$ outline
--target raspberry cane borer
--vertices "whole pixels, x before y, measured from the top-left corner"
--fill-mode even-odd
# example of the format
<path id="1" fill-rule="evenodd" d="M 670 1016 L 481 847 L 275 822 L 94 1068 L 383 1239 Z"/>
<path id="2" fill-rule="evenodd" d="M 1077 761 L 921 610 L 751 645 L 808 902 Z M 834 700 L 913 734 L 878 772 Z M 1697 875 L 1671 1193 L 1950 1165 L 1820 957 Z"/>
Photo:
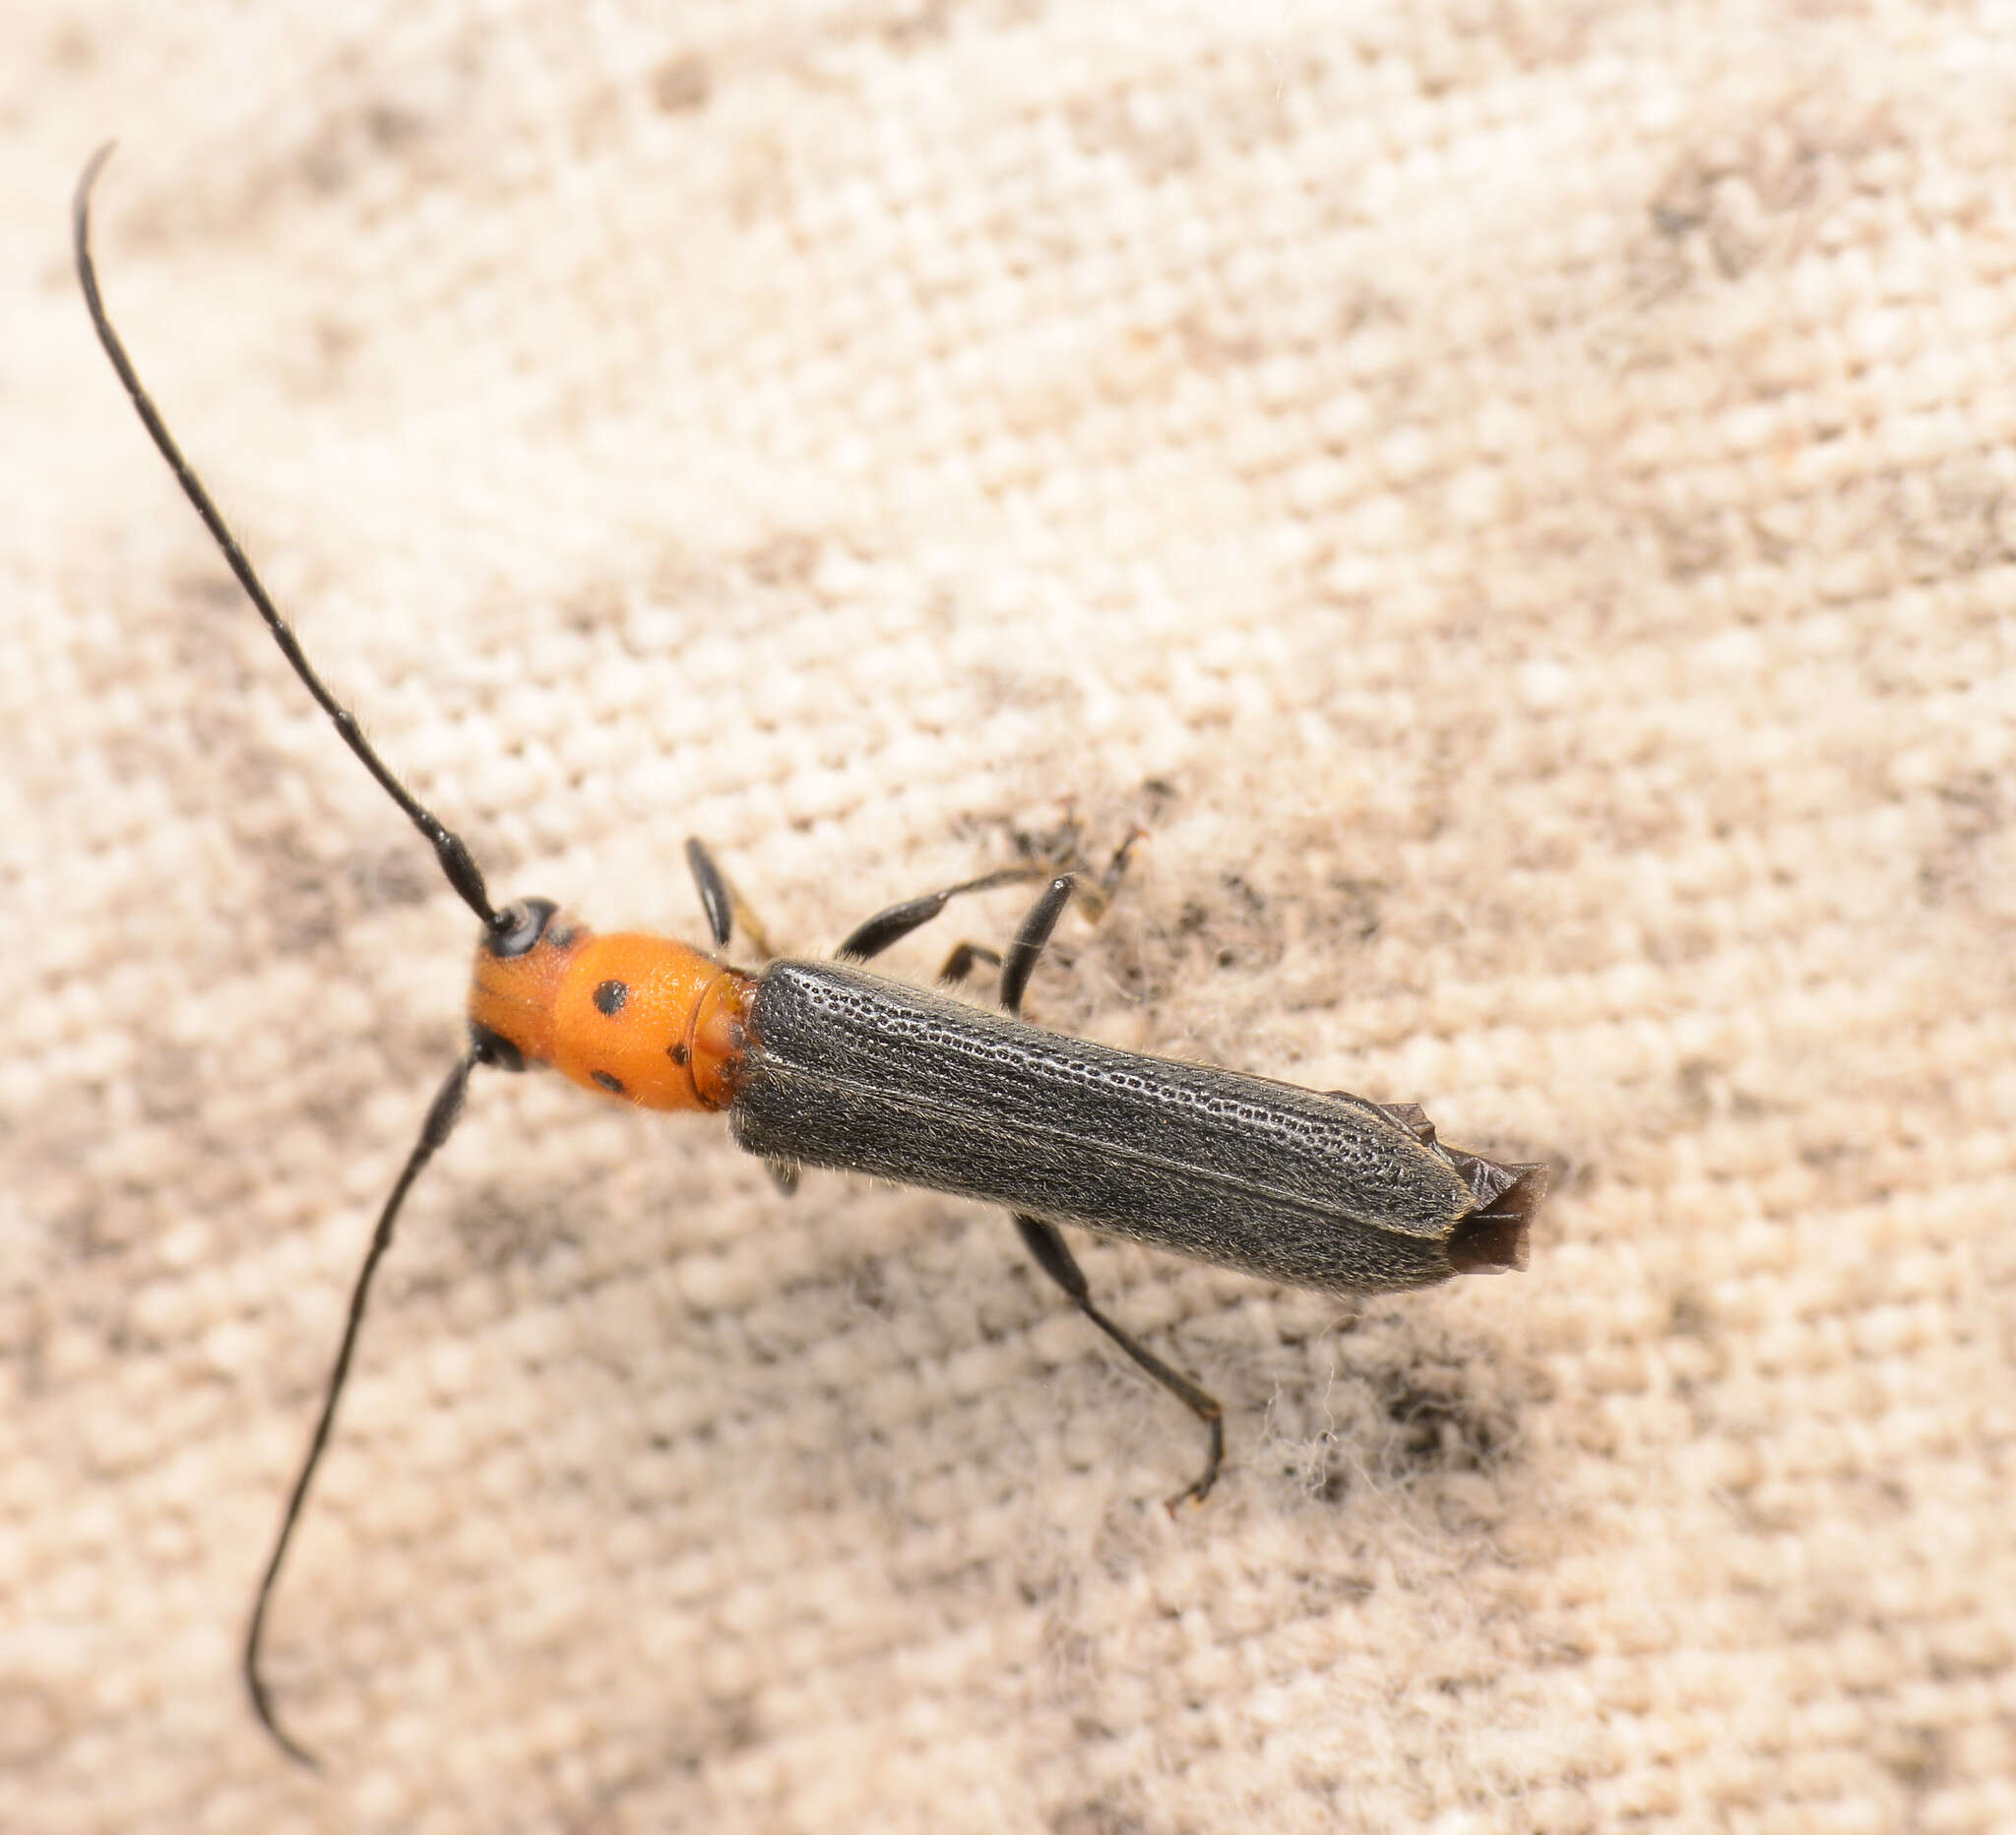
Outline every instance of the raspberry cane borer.
<path id="1" fill-rule="evenodd" d="M 1425 1287 L 1463 1273 L 1524 1267 L 1529 1224 L 1548 1185 L 1544 1166 L 1498 1163 L 1441 1143 L 1421 1109 L 1109 1048 L 1044 1031 L 1018 1018 L 1025 989 L 1058 920 L 1075 895 L 1097 912 L 1119 883 L 1133 836 L 1099 875 L 1085 871 L 1074 842 L 1055 858 L 1012 866 L 887 908 L 853 929 L 832 961 L 777 960 L 753 976 L 723 964 L 738 917 L 762 955 L 770 953 L 708 851 L 695 840 L 685 848 L 715 954 L 649 933 L 597 934 L 541 897 L 494 908 L 472 853 L 391 771 L 315 670 L 152 402 L 104 309 L 90 248 L 89 197 L 109 146 L 85 168 L 72 205 L 76 265 L 94 331 L 147 429 L 289 664 L 354 755 L 432 846 L 449 884 L 481 921 L 468 1005 L 470 1044 L 438 1092 L 379 1217 L 355 1283 L 324 1399 L 256 1593 L 243 1650 L 243 1676 L 259 1722 L 292 1759 L 316 1762 L 279 1724 L 261 1669 L 262 1637 L 275 1586 L 335 1419 L 374 1277 L 409 1190 L 455 1127 L 474 1068 L 549 1066 L 598 1095 L 661 1110 L 724 1111 L 737 1144 L 766 1160 L 786 1191 L 805 1166 L 847 1170 L 1004 1206 L 1037 1263 L 1120 1350 L 1198 1418 L 1208 1432 L 1203 1471 L 1169 1507 L 1204 1498 L 1223 1463 L 1223 1409 L 1214 1397 L 1146 1349 L 1096 1305 L 1060 1224 L 1128 1238 L 1284 1283 L 1348 1294 Z M 946 964 L 945 980 L 963 980 L 981 959 L 999 968 L 999 1014 L 880 977 L 859 966 L 971 893 L 1035 879 L 1046 882 L 1004 955 L 963 944 Z"/>

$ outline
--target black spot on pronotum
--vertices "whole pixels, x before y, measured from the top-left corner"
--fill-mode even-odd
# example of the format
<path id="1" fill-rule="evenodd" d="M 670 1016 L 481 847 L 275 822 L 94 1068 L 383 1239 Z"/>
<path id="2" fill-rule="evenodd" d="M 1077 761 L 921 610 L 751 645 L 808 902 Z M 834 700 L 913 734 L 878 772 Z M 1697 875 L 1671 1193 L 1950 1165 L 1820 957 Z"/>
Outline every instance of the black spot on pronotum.
<path id="1" fill-rule="evenodd" d="M 595 989 L 592 997 L 595 1006 L 602 1015 L 613 1017 L 621 1011 L 627 1001 L 629 990 L 627 983 L 619 980 L 608 980 L 599 983 Z"/>
<path id="2" fill-rule="evenodd" d="M 667 1046 L 667 1055 L 676 1066 L 685 1067 L 689 1061 L 689 1049 L 683 1042 L 676 1042 Z"/>
<path id="3" fill-rule="evenodd" d="M 591 1073 L 592 1079 L 599 1088 L 613 1095 L 621 1096 L 627 1094 L 625 1087 L 619 1078 L 603 1070 L 596 1070 Z"/>

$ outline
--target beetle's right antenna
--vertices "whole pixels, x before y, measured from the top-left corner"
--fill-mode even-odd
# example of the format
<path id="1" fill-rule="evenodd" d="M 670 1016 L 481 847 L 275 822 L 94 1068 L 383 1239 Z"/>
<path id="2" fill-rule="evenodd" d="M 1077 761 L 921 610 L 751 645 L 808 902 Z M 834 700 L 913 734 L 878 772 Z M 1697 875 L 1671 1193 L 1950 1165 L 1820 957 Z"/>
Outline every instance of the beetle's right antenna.
<path id="1" fill-rule="evenodd" d="M 309 663 L 288 623 L 283 618 L 214 501 L 171 436 L 110 322 L 101 297 L 90 246 L 90 197 L 94 181 L 114 149 L 110 142 L 94 154 L 79 181 L 73 201 L 74 249 L 78 274 L 94 328 L 145 427 L 295 672 L 367 771 L 429 842 L 451 886 L 495 936 L 510 931 L 514 919 L 491 907 L 482 875 L 464 842 L 413 796 L 366 739 L 354 715 L 336 699 Z"/>
<path id="2" fill-rule="evenodd" d="M 312 1482 L 328 1442 L 365 1312 L 369 1289 L 378 1266 L 391 1244 L 397 1217 L 409 1190 L 437 1149 L 445 1142 L 459 1117 L 469 1078 L 477 1063 L 484 1061 L 484 1048 L 477 1044 L 460 1060 L 433 1100 L 419 1136 L 384 1207 L 351 1293 L 345 1330 L 325 1390 L 323 1406 L 284 1511 L 281 1526 L 257 1591 L 242 1654 L 243 1677 L 257 1718 L 287 1757 L 310 1769 L 320 1769 L 316 1757 L 279 1725 L 260 1667 L 264 1627 L 269 1604 Z"/>

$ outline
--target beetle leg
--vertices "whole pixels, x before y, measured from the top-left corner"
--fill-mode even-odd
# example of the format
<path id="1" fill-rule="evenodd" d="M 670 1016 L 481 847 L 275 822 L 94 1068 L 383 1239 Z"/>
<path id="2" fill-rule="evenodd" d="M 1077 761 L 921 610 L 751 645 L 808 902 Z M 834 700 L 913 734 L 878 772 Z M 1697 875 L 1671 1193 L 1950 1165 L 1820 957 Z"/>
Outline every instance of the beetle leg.
<path id="1" fill-rule="evenodd" d="M 1215 1484 L 1223 1462 L 1223 1407 L 1215 1397 L 1160 1360 L 1101 1310 L 1090 1298 L 1089 1286 L 1073 1253 L 1055 1226 L 1026 1213 L 1013 1213 L 1015 1225 L 1035 1260 L 1088 1317 L 1145 1372 L 1193 1412 L 1207 1426 L 1209 1438 L 1205 1470 L 1190 1487 L 1166 1501 L 1172 1515 L 1184 1502 L 1201 1502 Z M 1001 1003 L 1008 1012 L 1019 1015 L 1026 984 L 1078 883 L 1064 873 L 1053 879 L 1019 929 L 1002 966 Z M 1102 896 L 1109 896 L 1121 873 L 1138 831 L 1117 852 L 1103 878 Z"/>
<path id="2" fill-rule="evenodd" d="M 717 950 L 727 947 L 737 918 L 752 947 L 764 958 L 774 958 L 776 953 L 761 922 L 716 861 L 710 850 L 698 838 L 689 838 L 685 845 L 685 854 Z"/>
<path id="3" fill-rule="evenodd" d="M 1223 1407 L 1215 1397 L 1157 1358 L 1098 1308 L 1090 1297 L 1088 1284 L 1071 1250 L 1054 1224 L 1021 1213 L 1014 1213 L 1015 1225 L 1036 1262 L 1102 1332 L 1154 1380 L 1169 1392 L 1204 1423 L 1208 1430 L 1208 1450 L 1204 1468 L 1197 1481 L 1166 1501 L 1172 1515 L 1185 1502 L 1201 1502 L 1214 1486 L 1222 1466 L 1224 1446 Z"/>

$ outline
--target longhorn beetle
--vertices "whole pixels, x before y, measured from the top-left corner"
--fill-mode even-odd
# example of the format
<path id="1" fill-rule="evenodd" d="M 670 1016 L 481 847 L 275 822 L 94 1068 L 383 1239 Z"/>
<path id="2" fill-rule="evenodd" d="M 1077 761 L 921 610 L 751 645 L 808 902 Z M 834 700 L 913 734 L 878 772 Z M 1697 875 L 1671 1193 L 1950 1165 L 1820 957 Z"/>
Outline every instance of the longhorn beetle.
<path id="1" fill-rule="evenodd" d="M 292 669 L 366 770 L 431 845 L 449 885 L 481 920 L 468 1004 L 469 1045 L 440 1088 L 383 1207 L 354 1284 L 323 1402 L 257 1590 L 243 1647 L 242 1673 L 256 1716 L 284 1753 L 306 1766 L 318 1761 L 280 1725 L 261 1670 L 262 1638 L 275 1586 L 335 1419 L 373 1281 L 409 1190 L 455 1127 L 473 1069 L 548 1066 L 603 1097 L 662 1110 L 724 1111 L 737 1144 L 765 1160 L 788 1192 L 803 1166 L 839 1169 L 1006 1206 L 1035 1262 L 1117 1347 L 1206 1425 L 1202 1473 L 1168 1506 L 1203 1500 L 1223 1459 L 1222 1404 L 1150 1352 L 1098 1308 L 1059 1224 L 1132 1239 L 1279 1282 L 1347 1294 L 1427 1287 L 1460 1273 L 1524 1268 L 1529 1224 L 1548 1185 L 1545 1166 L 1500 1163 L 1440 1143 L 1423 1110 L 1091 1044 L 1028 1025 L 1018 1017 L 1029 980 L 1073 894 L 1101 910 L 1124 872 L 1132 835 L 1096 878 L 1085 870 L 1073 838 L 1057 857 L 1014 865 L 890 907 L 855 927 L 831 962 L 778 959 L 753 976 L 723 964 L 736 921 L 762 941 L 706 847 L 689 839 L 685 852 L 716 953 L 649 933 L 597 934 L 542 897 L 494 908 L 471 851 L 394 775 L 315 670 L 144 388 L 102 302 L 90 245 L 90 196 L 110 145 L 88 163 L 72 201 L 76 266 L 93 326 L 143 423 Z M 999 967 L 999 1015 L 858 967 L 971 893 L 1038 878 L 1046 882 L 1003 956 L 962 945 L 941 979 L 961 981 L 980 959 Z"/>

